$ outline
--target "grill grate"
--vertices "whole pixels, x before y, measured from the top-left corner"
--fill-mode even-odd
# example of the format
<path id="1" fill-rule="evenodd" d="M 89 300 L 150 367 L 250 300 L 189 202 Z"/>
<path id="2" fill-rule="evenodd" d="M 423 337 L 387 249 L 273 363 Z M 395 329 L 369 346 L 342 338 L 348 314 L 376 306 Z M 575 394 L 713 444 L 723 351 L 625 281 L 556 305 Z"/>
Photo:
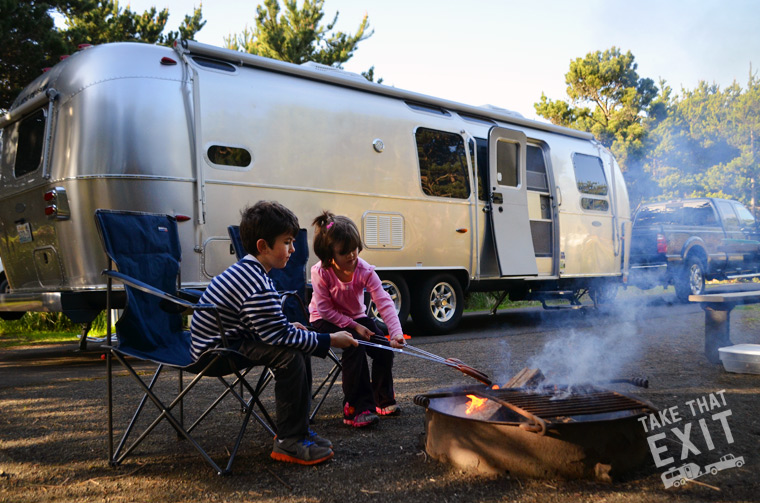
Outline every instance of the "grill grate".
<path id="1" fill-rule="evenodd" d="M 503 389 L 501 390 L 489 390 L 484 393 L 475 393 L 487 397 L 495 397 L 533 415 L 546 420 L 563 417 L 610 413 L 614 412 L 645 409 L 650 410 L 650 406 L 645 403 L 615 392 L 607 390 L 596 390 L 578 394 L 572 394 L 564 392 L 530 392 L 514 389 Z"/>

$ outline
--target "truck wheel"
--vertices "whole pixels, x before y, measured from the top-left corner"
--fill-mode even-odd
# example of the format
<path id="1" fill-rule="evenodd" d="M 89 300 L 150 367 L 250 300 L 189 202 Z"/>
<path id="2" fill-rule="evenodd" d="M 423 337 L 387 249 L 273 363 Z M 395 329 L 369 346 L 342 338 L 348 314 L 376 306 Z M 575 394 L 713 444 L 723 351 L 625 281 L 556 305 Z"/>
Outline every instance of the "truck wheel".
<path id="1" fill-rule="evenodd" d="M 710 472 L 712 475 L 716 475 L 718 473 L 718 469 L 716 467 L 712 467 L 710 470 Z"/>
<path id="2" fill-rule="evenodd" d="M 677 298 L 682 302 L 688 302 L 689 295 L 698 295 L 703 293 L 705 287 L 704 266 L 701 260 L 693 256 L 688 257 L 685 265 L 679 274 L 674 283 Z"/>
<path id="3" fill-rule="evenodd" d="M 390 296 L 394 303 L 400 322 L 403 324 L 409 316 L 410 306 L 411 300 L 408 286 L 405 280 L 401 275 L 394 273 L 383 273 L 381 277 L 384 289 Z M 381 317 L 376 305 L 370 300 L 367 307 L 367 314 L 382 330 L 388 330 Z"/>
<path id="4" fill-rule="evenodd" d="M 458 281 L 451 274 L 438 274 L 426 278 L 415 291 L 412 301 L 411 310 L 413 319 L 420 328 L 432 334 L 441 334 L 449 332 L 455 328 L 461 320 L 464 304 L 463 291 Z"/>

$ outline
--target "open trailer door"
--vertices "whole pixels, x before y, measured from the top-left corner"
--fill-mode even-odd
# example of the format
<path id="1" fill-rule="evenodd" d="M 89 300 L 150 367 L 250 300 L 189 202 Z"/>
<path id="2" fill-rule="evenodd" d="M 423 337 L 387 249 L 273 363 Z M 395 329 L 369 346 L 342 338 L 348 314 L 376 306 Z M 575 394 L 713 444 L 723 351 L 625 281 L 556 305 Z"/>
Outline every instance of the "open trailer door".
<path id="1" fill-rule="evenodd" d="M 531 232 L 528 208 L 526 173 L 526 136 L 523 132 L 494 126 L 489 133 L 489 169 L 492 230 L 496 245 L 501 276 L 529 276 L 538 274 Z"/>

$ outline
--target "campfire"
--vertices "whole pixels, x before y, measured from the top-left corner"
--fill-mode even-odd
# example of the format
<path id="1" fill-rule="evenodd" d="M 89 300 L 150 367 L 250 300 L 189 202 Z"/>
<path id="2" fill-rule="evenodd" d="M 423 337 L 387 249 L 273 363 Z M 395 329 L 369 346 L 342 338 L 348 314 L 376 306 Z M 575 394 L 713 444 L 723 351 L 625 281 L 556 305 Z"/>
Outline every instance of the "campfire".
<path id="1" fill-rule="evenodd" d="M 549 385 L 539 369 L 524 369 L 503 385 L 476 385 L 438 390 L 415 397 L 415 403 L 426 408 L 426 450 L 432 457 L 459 467 L 487 473 L 507 472 L 536 477 L 593 478 L 604 480 L 639 466 L 646 458 L 647 446 L 643 430 L 639 427 L 637 418 L 654 411 L 654 407 L 635 398 L 591 384 L 579 386 Z M 643 379 L 621 379 L 607 382 L 623 382 L 645 387 L 649 384 Z"/>

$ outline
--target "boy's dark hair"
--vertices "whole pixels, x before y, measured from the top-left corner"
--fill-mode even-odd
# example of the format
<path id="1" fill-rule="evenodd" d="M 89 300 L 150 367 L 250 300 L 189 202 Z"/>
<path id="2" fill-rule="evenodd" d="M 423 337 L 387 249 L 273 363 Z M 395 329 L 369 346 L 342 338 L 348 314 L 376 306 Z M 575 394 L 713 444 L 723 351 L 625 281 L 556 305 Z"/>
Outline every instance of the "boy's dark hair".
<path id="1" fill-rule="evenodd" d="M 278 202 L 272 201 L 260 201 L 251 206 L 246 207 L 241 213 L 240 232 L 242 244 L 246 252 L 257 257 L 259 253 L 257 243 L 259 239 L 264 239 L 270 248 L 274 247 L 277 236 L 288 233 L 296 237 L 299 230 L 299 221 L 293 212 Z"/>
<path id="2" fill-rule="evenodd" d="M 360 235 L 358 228 L 350 218 L 343 216 L 337 216 L 328 211 L 322 211 L 324 212 L 313 220 L 312 224 L 315 228 L 315 233 L 313 245 L 314 251 L 317 256 L 321 261 L 323 267 L 329 268 L 334 257 L 336 245 L 338 253 L 342 254 L 346 254 L 358 248 L 360 252 L 363 248 Z"/>

